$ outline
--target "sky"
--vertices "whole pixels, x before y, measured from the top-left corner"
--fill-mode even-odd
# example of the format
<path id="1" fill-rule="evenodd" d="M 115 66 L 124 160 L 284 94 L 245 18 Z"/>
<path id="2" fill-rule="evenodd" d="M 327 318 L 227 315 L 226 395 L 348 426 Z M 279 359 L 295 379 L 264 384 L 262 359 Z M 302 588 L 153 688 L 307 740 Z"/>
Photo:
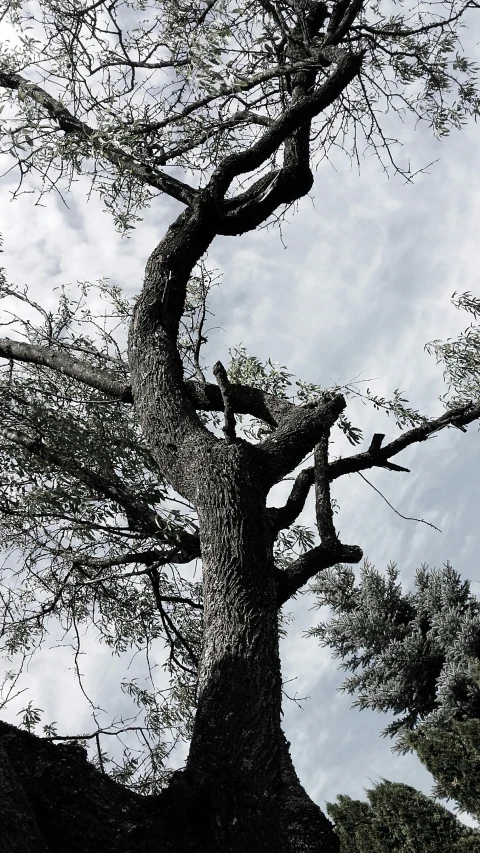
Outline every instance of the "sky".
<path id="1" fill-rule="evenodd" d="M 480 128 L 473 122 L 439 143 L 427 127 L 402 127 L 402 156 L 416 168 L 434 163 L 412 183 L 384 174 L 378 162 L 369 155 L 361 162 L 361 174 L 342 156 L 318 166 L 313 189 L 288 216 L 281 229 L 258 230 L 238 238 L 218 238 L 209 252 L 208 263 L 223 273 L 222 285 L 214 293 L 211 306 L 216 315 L 206 354 L 210 365 L 218 358 L 227 363 L 229 348 L 242 342 L 250 353 L 284 364 L 298 377 L 325 385 L 364 379 L 377 394 L 388 396 L 399 387 L 414 407 L 434 417 L 444 411 L 437 397 L 444 392 L 441 367 L 423 349 L 427 341 L 457 336 L 471 320 L 451 305 L 453 291 L 479 293 L 478 234 L 480 226 Z M 357 475 L 335 482 L 334 495 L 341 508 L 335 520 L 343 542 L 359 545 L 377 569 L 397 561 L 405 587 L 412 585 L 415 569 L 424 562 L 439 567 L 448 560 L 480 592 L 478 561 L 480 450 L 476 425 L 466 433 L 447 429 L 426 443 L 409 448 L 396 461 L 412 470 L 410 474 L 374 470 L 368 478 L 403 515 L 426 519 L 441 529 L 441 533 L 423 524 L 402 519 Z M 286 700 L 284 724 L 298 775 L 309 793 L 321 806 L 341 793 L 357 798 L 383 777 L 430 792 L 433 779 L 414 756 L 392 755 L 391 742 L 378 736 L 390 718 L 368 711 L 350 710 L 352 698 L 337 691 L 343 677 L 328 652 L 302 633 L 316 621 L 311 600 L 304 595 L 290 609 L 295 618 L 282 645 L 283 674 L 289 694 L 309 698 L 300 705 Z M 46 305 L 54 302 L 53 288 L 65 283 L 107 277 L 131 296 L 139 292 L 146 260 L 181 206 L 165 198 L 157 197 L 129 240 L 121 240 L 97 195 L 86 201 L 86 185 L 80 181 L 68 196 L 68 209 L 52 194 L 37 208 L 28 194 L 10 202 L 15 180 L 10 174 L 0 182 L 0 229 L 4 239 L 2 263 L 11 282 L 29 285 L 31 295 Z M 59 731 L 91 729 L 89 709 L 74 685 L 70 652 L 53 636 L 50 644 L 31 665 L 23 683 L 30 690 L 2 712 L 3 719 L 18 724 L 17 712 L 29 698 L 44 711 L 45 721 L 57 720 Z M 108 713 L 123 706 L 117 682 L 126 667 L 89 636 L 90 657 L 81 663 L 89 688 Z M 374 432 L 385 432 L 387 442 L 399 433 L 393 421 L 358 402 L 349 405 L 348 414 L 363 429 L 366 448 Z M 313 508 L 310 502 L 301 519 L 313 523 Z M 283 486 L 274 497 L 278 501 L 287 493 Z"/>

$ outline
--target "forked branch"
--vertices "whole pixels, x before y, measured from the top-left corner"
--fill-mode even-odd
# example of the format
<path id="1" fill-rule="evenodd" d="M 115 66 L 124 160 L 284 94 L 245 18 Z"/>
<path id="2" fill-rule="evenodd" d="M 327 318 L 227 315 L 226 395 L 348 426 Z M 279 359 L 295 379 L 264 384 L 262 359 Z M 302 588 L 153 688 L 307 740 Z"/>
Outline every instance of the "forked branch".
<path id="1" fill-rule="evenodd" d="M 271 507 L 267 509 L 267 516 L 273 536 L 276 537 L 281 530 L 289 527 L 293 524 L 303 510 L 307 498 L 314 481 L 314 470 L 312 466 L 303 470 L 298 474 L 286 503 L 283 507 Z"/>
<path id="2" fill-rule="evenodd" d="M 299 557 L 285 570 L 278 569 L 276 573 L 277 593 L 277 602 L 280 607 L 293 596 L 313 577 L 320 572 L 338 563 L 359 563 L 363 556 L 362 548 L 356 546 L 342 545 L 337 539 L 335 543 L 317 546 Z"/>
<path id="3" fill-rule="evenodd" d="M 455 427 L 462 430 L 469 424 L 480 418 L 480 399 L 448 410 L 438 418 L 427 419 L 421 424 L 403 433 L 390 443 L 382 447 L 383 436 L 377 434 L 366 452 L 333 461 L 329 466 L 329 479 L 332 480 L 344 475 L 368 469 L 374 467 L 385 467 L 394 470 L 408 471 L 408 469 L 392 464 L 388 460 L 412 444 L 426 440 L 432 435 L 448 427 Z"/>

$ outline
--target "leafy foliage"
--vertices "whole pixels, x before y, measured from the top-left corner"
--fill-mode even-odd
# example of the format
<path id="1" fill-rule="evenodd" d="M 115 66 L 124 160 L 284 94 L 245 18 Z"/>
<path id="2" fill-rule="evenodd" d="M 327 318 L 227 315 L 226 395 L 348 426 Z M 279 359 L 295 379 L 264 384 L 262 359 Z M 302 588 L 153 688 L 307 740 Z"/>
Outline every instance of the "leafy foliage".
<path id="1" fill-rule="evenodd" d="M 440 570 L 429 570 L 425 565 L 416 571 L 414 591 L 402 594 L 398 567 L 390 563 L 384 576 L 366 561 L 357 585 L 352 567 L 339 565 L 320 574 L 311 588 L 317 596 L 317 606 L 330 605 L 333 616 L 308 632 L 333 651 L 333 656 L 342 660 L 340 668 L 354 673 L 343 682 L 341 689 L 357 696 L 353 706 L 392 713 L 398 718 L 386 727 L 384 734 L 397 736 L 396 750 L 407 751 L 411 748 L 405 734 L 423 723 L 425 727 L 453 719 L 480 719 L 480 603 L 470 591 L 470 586 L 448 563 Z"/>
<path id="2" fill-rule="evenodd" d="M 435 796 L 456 801 L 457 808 L 469 813 L 480 820 L 480 719 L 463 720 L 452 720 L 440 726 L 432 727 L 422 727 L 408 735 L 407 741 L 415 750 L 420 759 L 435 778 L 436 784 L 432 792 Z"/>
<path id="3" fill-rule="evenodd" d="M 305 23 L 309 4 L 217 0 L 213 4 L 197 0 L 116 0 L 96 3 L 46 0 L 35 4 L 5 0 L 0 5 L 1 17 L 12 29 L 12 36 L 3 43 L 0 74 L 22 73 L 24 83 L 2 90 L 1 106 L 3 110 L 2 151 L 12 157 L 18 168 L 20 193 L 25 176 L 36 178 L 39 196 L 53 189 L 61 193 L 82 175 L 89 175 L 121 232 L 129 233 L 158 192 L 153 172 L 170 164 L 202 183 L 225 156 L 251 145 L 282 112 L 291 93 L 291 67 L 295 64 L 285 47 L 284 33 L 300 19 L 305 45 L 303 68 L 315 68 L 322 82 L 331 66 L 353 49 L 364 50 L 362 73 L 349 89 L 316 121 L 312 138 L 314 158 L 328 157 L 340 148 L 360 163 L 360 153 L 371 148 L 386 169 L 394 168 L 410 177 L 410 167 L 397 165 L 393 151 L 395 140 L 381 122 L 382 113 L 396 113 L 403 122 L 406 115 L 427 123 L 440 138 L 464 124 L 468 116 L 479 114 L 475 64 L 463 54 L 458 21 L 466 6 L 458 0 L 441 8 L 401 0 L 391 10 L 378 1 L 358 7 L 356 18 L 342 28 L 336 41 L 330 44 L 323 29 L 309 40 Z M 46 111 L 43 97 L 30 84 L 45 86 L 61 110 L 69 110 L 68 132 L 60 133 Z M 333 6 L 326 4 L 327 17 L 332 16 Z"/>
<path id="4" fill-rule="evenodd" d="M 456 339 L 448 339 L 445 343 L 436 340 L 426 345 L 427 352 L 436 355 L 437 363 L 444 364 L 444 377 L 448 387 L 448 393 L 440 399 L 445 399 L 450 407 L 476 399 L 480 396 L 480 325 L 471 323 L 463 333 Z M 465 310 L 473 316 L 474 320 L 480 320 L 480 299 L 469 292 L 461 294 L 453 293 L 452 302 L 456 308 Z"/>
<path id="5" fill-rule="evenodd" d="M 85 691 L 77 659 L 82 651 L 81 629 L 95 629 L 97 638 L 118 657 L 128 652 L 144 654 L 148 678 L 126 677 L 119 687 L 132 703 L 133 715 L 102 726 L 92 700 L 94 732 L 72 735 L 73 741 L 96 747 L 91 760 L 118 780 L 143 793 L 158 791 L 170 777 L 169 760 L 177 745 L 190 739 L 196 704 L 196 671 L 191 654 L 198 657 L 202 626 L 201 568 L 193 561 L 179 570 L 176 551 L 181 532 L 197 530 L 195 513 L 165 483 L 142 438 L 133 406 L 105 398 L 103 393 L 46 367 L 12 360 L 0 370 L 0 415 L 6 438 L 0 449 L 0 545 L 6 555 L 0 575 L 0 593 L 6 614 L 0 635 L 2 653 L 11 664 L 0 688 L 0 708 L 17 697 L 23 668 L 57 625 L 74 648 L 76 677 Z M 8 327 L 21 339 L 60 354 L 81 355 L 84 362 L 107 370 L 128 386 L 129 374 L 125 351 L 126 327 L 133 305 L 108 280 L 60 289 L 57 311 L 48 311 L 31 299 L 27 291 L 11 286 L 3 273 L 0 294 L 8 307 Z M 187 378 L 206 368 L 199 352 L 204 341 L 207 296 L 216 279 L 202 263 L 191 280 L 180 348 Z M 280 534 L 274 548 L 279 567 L 284 567 L 312 545 L 315 534 L 303 525 L 295 525 Z M 22 725 L 33 730 L 41 724 L 43 712 L 30 701 L 22 711 Z M 100 742 L 108 735 L 121 736 L 123 756 L 104 750 Z M 264 390 L 280 392 L 277 372 L 262 370 Z M 53 739 L 61 738 L 52 722 L 42 726 L 45 735 Z M 153 660 L 162 658 L 165 677 L 155 678 Z M 33 318 L 23 319 L 13 310 L 18 302 Z M 204 412 L 205 422 L 214 421 L 213 413 Z M 281 613 L 281 625 L 290 618 Z"/>
<path id="6" fill-rule="evenodd" d="M 96 725 L 103 734 L 123 734 L 129 744 L 120 765 L 98 747 L 96 758 L 139 791 L 155 790 L 169 777 L 164 764 L 177 743 L 190 737 L 195 703 L 196 674 L 192 668 L 191 651 L 199 649 L 201 630 L 201 587 L 192 570 L 180 573 L 175 565 L 162 559 L 165 550 L 175 550 L 180 531 L 196 529 L 193 512 L 166 486 L 142 438 L 132 406 L 106 399 L 104 395 L 77 381 L 38 365 L 6 362 L 0 374 L 0 412 L 7 440 L 2 443 L 0 489 L 0 543 L 6 555 L 1 573 L 0 588 L 6 615 L 1 632 L 2 652 L 14 665 L 3 685 L 3 703 L 12 700 L 24 661 L 39 649 L 57 624 L 75 649 L 76 675 L 83 689 L 79 661 L 82 627 L 96 630 L 98 638 L 118 657 L 128 651 L 145 653 L 151 688 L 139 686 L 138 677 L 124 680 L 122 689 L 136 707 L 132 720 L 117 719 L 109 726 Z M 48 312 L 29 298 L 28 293 L 9 286 L 3 277 L 1 296 L 12 306 L 19 301 L 41 315 L 41 326 L 12 314 L 8 325 L 29 343 L 47 346 L 51 352 L 81 354 L 85 363 L 104 368 L 124 382 L 129 382 L 124 348 L 125 324 L 132 307 L 117 288 L 105 281 L 81 284 L 77 293 L 61 289 L 57 312 Z M 163 657 L 167 683 L 157 687 L 148 663 L 150 654 Z M 30 713 L 28 704 L 23 717 L 32 729 L 41 720 Z M 39 440 L 33 449 L 17 440 L 23 437 Z M 56 737 L 47 725 L 47 736 Z M 147 563 L 141 555 L 151 553 Z"/>
<path id="7" fill-rule="evenodd" d="M 367 792 L 368 803 L 340 795 L 335 803 L 326 804 L 328 813 L 335 824 L 335 830 L 339 836 L 341 853 L 438 853 L 439 849 L 455 853 L 474 853 L 480 841 L 480 832 L 465 827 L 446 809 L 410 786 L 385 780 Z"/>
<path id="8" fill-rule="evenodd" d="M 96 745 L 95 762 L 124 783 L 140 791 L 158 790 L 169 778 L 169 759 L 178 743 L 189 740 L 194 719 L 196 683 L 192 655 L 198 655 L 201 633 L 201 584 L 193 563 L 179 571 L 174 552 L 183 530 L 196 531 L 196 516 L 165 483 L 142 438 L 133 407 L 104 397 L 103 393 L 46 367 L 12 360 L 0 372 L 0 412 L 7 439 L 0 450 L 2 473 L 0 477 L 0 543 L 7 556 L 1 574 L 1 594 L 8 616 L 2 628 L 2 652 L 12 664 L 1 687 L 4 704 L 18 695 L 22 668 L 48 636 L 53 624 L 59 624 L 66 636 L 73 636 L 77 657 L 81 650 L 80 626 L 95 628 L 99 640 L 119 656 L 130 650 L 142 651 L 148 660 L 160 654 L 167 679 L 155 680 L 148 664 L 150 685 L 133 676 L 120 685 L 135 707 L 132 718 L 116 720 L 106 727 L 95 718 L 95 733 L 75 735 L 76 741 Z M 437 708 L 432 698 L 437 676 L 442 686 L 442 713 L 458 701 L 460 669 L 467 666 L 464 682 L 470 685 L 464 640 L 460 654 L 445 651 L 454 628 L 442 644 L 445 659 L 437 655 L 438 638 L 403 682 L 399 674 L 398 655 L 416 656 L 424 640 L 410 621 L 415 618 L 410 598 L 403 599 L 392 575 L 385 589 L 369 572 L 355 615 L 356 633 L 345 635 L 347 622 L 338 624 L 331 636 L 343 651 L 354 654 L 361 630 L 383 632 L 376 656 L 360 657 L 354 669 L 368 660 L 368 676 L 356 676 L 348 682 L 348 690 L 363 689 L 359 705 L 368 706 L 370 693 L 375 696 L 374 708 L 406 710 L 410 728 L 412 707 L 419 719 Z M 125 351 L 126 327 L 133 305 L 108 279 L 60 289 L 57 311 L 47 311 L 24 291 L 9 285 L 2 272 L 0 292 L 9 310 L 8 328 L 29 343 L 47 347 L 52 352 L 79 355 L 87 365 L 107 369 L 122 384 L 128 385 L 129 375 Z M 286 367 L 250 356 L 241 344 L 232 350 L 228 378 L 305 405 L 322 398 L 325 388 L 293 378 Z M 179 342 L 186 378 L 204 379 L 203 347 L 207 340 L 208 296 L 218 277 L 202 262 L 191 279 Z M 284 568 L 314 544 L 314 532 L 299 523 L 279 533 L 274 550 L 277 567 Z M 315 589 L 341 609 L 356 600 L 351 573 L 326 572 Z M 390 408 L 401 426 L 413 422 L 400 397 L 379 401 L 372 395 L 365 401 Z M 257 441 L 271 428 L 253 418 L 237 416 L 239 428 L 248 440 Z M 104 734 L 118 734 L 127 739 L 121 758 L 104 750 L 99 741 Z M 363 433 L 344 416 L 337 423 L 352 444 L 358 444 Z M 41 723 L 41 712 L 29 702 L 23 712 L 24 723 L 33 729 Z M 409 682 L 413 692 L 434 657 L 437 666 L 414 699 L 404 691 Z M 378 661 L 395 671 L 397 680 L 387 681 L 374 670 Z M 59 738 L 54 723 L 43 725 L 46 737 Z M 215 428 L 220 416 L 206 411 L 201 416 Z M 359 387 L 345 386 L 346 396 L 361 395 Z M 28 312 L 25 320 L 13 310 L 18 303 Z M 469 685 L 467 707 L 478 700 Z M 361 607 L 371 609 L 370 621 L 361 616 Z M 281 632 L 289 616 L 280 614 Z M 476 615 L 467 629 L 477 631 Z M 171 549 L 171 563 L 163 556 Z"/>

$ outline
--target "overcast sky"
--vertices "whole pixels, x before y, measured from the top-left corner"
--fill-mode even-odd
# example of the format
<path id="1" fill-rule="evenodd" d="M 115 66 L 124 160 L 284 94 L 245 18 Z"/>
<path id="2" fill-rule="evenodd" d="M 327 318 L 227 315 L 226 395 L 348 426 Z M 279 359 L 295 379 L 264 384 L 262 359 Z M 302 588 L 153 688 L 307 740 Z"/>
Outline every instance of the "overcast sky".
<path id="1" fill-rule="evenodd" d="M 345 158 L 320 165 L 310 197 L 303 199 L 282 227 L 283 244 L 276 229 L 258 231 L 239 238 L 218 238 L 209 254 L 209 264 L 223 272 L 223 282 L 211 303 L 219 329 L 210 337 L 209 364 L 218 358 L 227 363 L 229 348 L 242 341 L 250 353 L 285 364 L 297 376 L 323 385 L 347 382 L 361 375 L 377 393 L 387 396 L 400 387 L 415 407 L 433 416 L 443 411 L 437 397 L 444 391 L 441 370 L 424 351 L 426 341 L 456 336 L 470 321 L 449 303 L 453 291 L 479 293 L 478 238 L 480 223 L 480 128 L 473 123 L 439 143 L 426 128 L 402 128 L 403 156 L 416 169 L 438 159 L 412 186 L 400 178 L 387 178 L 374 158 L 364 159 L 360 176 Z M 411 469 L 410 475 L 376 470 L 368 476 L 402 514 L 426 519 L 441 528 L 441 533 L 419 523 L 401 520 L 358 475 L 336 483 L 334 493 L 341 507 L 335 519 L 343 541 L 361 546 L 365 554 L 379 569 L 396 560 L 406 586 L 412 583 L 415 570 L 423 561 L 438 567 L 448 559 L 479 591 L 478 546 L 480 452 L 476 425 L 465 434 L 448 429 L 425 444 L 408 449 L 397 461 Z M 336 691 L 343 677 L 324 649 L 301 635 L 316 619 L 306 596 L 292 606 L 296 619 L 282 645 L 283 671 L 290 693 L 310 697 L 300 710 L 292 701 L 285 704 L 284 724 L 298 773 L 308 792 L 322 805 L 340 793 L 363 798 L 363 790 L 381 777 L 407 783 L 429 793 L 433 780 L 415 757 L 391 755 L 391 742 L 378 737 L 389 718 L 367 711 L 350 710 L 351 698 Z M 140 291 L 145 261 L 180 206 L 162 198 L 156 199 L 129 241 L 120 239 L 97 196 L 87 203 L 82 183 L 68 196 L 69 210 L 53 194 L 44 200 L 46 207 L 35 207 L 29 194 L 10 203 L 13 178 L 9 175 L 1 182 L 0 229 L 4 237 L 3 263 L 11 282 L 29 285 L 33 297 L 48 304 L 55 285 L 106 276 L 132 296 Z M 91 729 L 89 708 L 74 685 L 71 656 L 57 636 L 33 664 L 23 685 L 31 689 L 5 710 L 2 717 L 15 723 L 17 710 L 29 700 L 44 710 L 44 722 L 57 721 L 59 732 L 68 733 Z M 126 668 L 90 637 L 86 642 L 93 655 L 81 664 L 90 690 L 108 715 L 126 707 L 117 685 Z M 354 422 L 364 430 L 366 448 L 374 432 L 385 432 L 389 441 L 398 434 L 395 423 L 358 403 L 349 409 Z M 302 517 L 313 521 L 311 505 Z"/>

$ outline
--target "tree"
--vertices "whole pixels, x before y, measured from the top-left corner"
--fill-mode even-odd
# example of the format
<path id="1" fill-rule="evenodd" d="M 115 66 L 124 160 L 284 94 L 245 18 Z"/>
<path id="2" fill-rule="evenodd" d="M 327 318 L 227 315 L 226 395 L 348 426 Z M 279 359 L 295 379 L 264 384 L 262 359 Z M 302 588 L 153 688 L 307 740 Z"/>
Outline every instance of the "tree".
<path id="1" fill-rule="evenodd" d="M 201 358 L 207 290 L 199 264 L 217 235 L 238 236 L 281 214 L 312 189 L 314 160 L 338 144 L 357 157 L 360 138 L 395 170 L 410 173 L 395 162 L 392 143 L 380 121 L 385 109 L 429 122 L 440 137 L 478 111 L 474 65 L 462 54 L 457 27 L 474 2 L 383 12 L 377 2 L 368 9 L 360 2 L 207 2 L 57 3 L 47 0 L 35 6 L 4 3 L 4 18 L 16 29 L 17 41 L 1 53 L 0 84 L 7 117 L 2 133 L 3 150 L 15 158 L 20 184 L 63 193 L 77 174 L 90 176 L 124 234 L 136 224 L 140 210 L 162 192 L 184 207 L 150 255 L 139 296 L 129 308 L 112 292 L 117 314 L 130 314 L 127 366 L 112 332 L 100 333 L 100 345 L 72 327 L 73 320 L 67 299 L 56 318 L 44 311 L 40 332 L 27 321 L 27 340 L 1 340 L 0 353 L 10 363 L 2 387 L 3 461 L 11 466 L 2 497 L 9 543 L 26 551 L 26 587 L 6 590 L 4 634 L 8 652 L 28 653 L 31 634 L 41 637 L 49 613 L 77 624 L 80 618 L 110 623 L 112 645 L 122 648 L 166 636 L 172 670 L 182 675 L 175 687 L 180 728 L 191 736 L 187 766 L 160 793 L 145 797 L 123 788 L 72 753 L 2 725 L 2 742 L 8 755 L 2 785 L 4 814 L 12 849 L 153 850 L 266 851 L 326 851 L 339 849 L 331 825 L 299 784 L 280 723 L 282 688 L 278 652 L 279 608 L 320 571 L 337 564 L 361 561 L 361 547 L 340 542 L 333 521 L 329 482 L 345 474 L 377 466 L 405 470 L 390 460 L 403 449 L 449 426 L 463 428 L 480 417 L 480 400 L 467 401 L 430 420 L 392 403 L 410 429 L 388 444 L 375 434 L 367 451 L 331 462 L 329 432 L 337 422 L 357 444 L 360 436 L 345 418 L 346 397 L 340 390 L 300 389 L 299 399 L 288 399 L 281 370 L 278 392 L 233 381 L 220 361 L 212 367 L 216 382 L 204 381 Z M 275 562 L 275 542 L 294 524 L 313 486 L 320 543 L 292 560 Z M 269 489 L 295 470 L 313 450 L 315 465 L 300 471 L 285 507 L 266 509 Z M 166 570 L 202 557 L 202 602 L 197 586 Z M 263 422 L 243 439 L 236 422 L 241 413 Z M 210 412 L 223 412 L 223 437 L 209 418 Z M 150 720 L 159 732 L 163 725 L 152 699 Z M 257 368 L 245 355 L 236 374 Z M 27 728 L 36 718 L 36 708 L 25 710 Z M 18 839 L 19 814 L 28 830 Z M 118 566 L 134 567 L 121 578 Z"/>
<path id="2" fill-rule="evenodd" d="M 415 591 L 403 594 L 398 578 L 399 570 L 392 563 L 384 576 L 366 562 L 362 569 L 358 587 L 351 567 L 339 565 L 327 570 L 312 585 L 319 597 L 318 605 L 329 604 L 333 611 L 333 618 L 311 629 L 311 634 L 318 637 L 322 645 L 332 648 L 334 656 L 342 659 L 341 667 L 354 673 L 343 684 L 341 689 L 359 694 L 354 706 L 392 712 L 399 718 L 388 725 L 383 733 L 397 736 L 396 750 L 409 750 L 407 734 L 418 727 L 425 729 L 455 719 L 480 719 L 480 603 L 470 591 L 470 586 L 448 563 L 440 570 L 430 570 L 424 566 L 416 571 Z"/>
<path id="3" fill-rule="evenodd" d="M 339 796 L 337 803 L 327 805 L 327 811 L 335 823 L 335 829 L 339 836 L 341 853 L 435 853 L 440 849 L 460 853 L 469 853 L 479 849 L 480 833 L 463 825 L 447 810 L 410 786 L 385 780 L 366 792 L 369 803 L 355 800 L 346 796 Z"/>
<path id="4" fill-rule="evenodd" d="M 453 720 L 441 726 L 422 728 L 409 734 L 407 741 L 415 750 L 421 760 L 434 777 L 437 783 L 433 791 L 436 796 L 456 801 L 457 807 L 471 814 L 478 820 L 480 815 L 479 765 L 480 759 L 480 720 L 473 719 L 463 721 Z"/>

